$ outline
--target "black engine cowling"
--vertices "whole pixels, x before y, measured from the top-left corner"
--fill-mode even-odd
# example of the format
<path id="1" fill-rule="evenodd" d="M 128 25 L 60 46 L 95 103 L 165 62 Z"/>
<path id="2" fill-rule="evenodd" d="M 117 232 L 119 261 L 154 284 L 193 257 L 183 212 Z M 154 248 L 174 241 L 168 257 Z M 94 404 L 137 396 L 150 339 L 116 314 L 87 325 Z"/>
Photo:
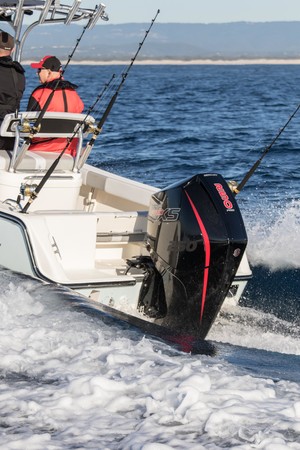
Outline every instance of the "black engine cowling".
<path id="1" fill-rule="evenodd" d="M 247 244 L 247 237 L 242 217 L 235 199 L 223 177 L 217 174 L 201 174 L 162 190 L 152 196 L 149 210 L 147 230 L 151 261 L 148 265 L 148 272 L 140 295 L 139 306 L 143 308 L 145 314 L 155 319 L 156 323 L 160 324 L 174 332 L 199 338 L 205 338 L 221 307 L 236 273 Z"/>

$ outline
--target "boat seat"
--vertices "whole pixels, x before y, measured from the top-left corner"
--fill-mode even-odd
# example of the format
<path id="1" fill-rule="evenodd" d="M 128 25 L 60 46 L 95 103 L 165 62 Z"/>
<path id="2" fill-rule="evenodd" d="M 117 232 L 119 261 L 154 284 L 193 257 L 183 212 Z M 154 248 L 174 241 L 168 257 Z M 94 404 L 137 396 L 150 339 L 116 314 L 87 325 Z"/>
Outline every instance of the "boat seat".
<path id="1" fill-rule="evenodd" d="M 57 157 L 60 152 L 30 152 L 30 146 L 29 150 L 22 154 L 22 140 L 30 136 L 32 128 L 39 117 L 40 112 L 30 112 L 27 111 L 16 114 L 12 113 L 5 116 L 0 127 L 0 136 L 10 138 L 15 137 L 14 149 L 10 153 L 6 150 L 0 151 L 0 167 L 4 169 L 12 171 L 17 170 L 39 170 L 49 168 L 51 164 Z M 77 138 L 77 150 L 75 158 L 66 155 L 63 159 L 66 164 L 62 163 L 59 168 L 63 166 L 70 170 L 77 166 L 82 148 L 83 138 L 91 131 L 91 127 L 96 120 L 91 116 L 83 114 L 60 112 L 46 112 L 43 117 L 38 132 L 34 134 L 34 138 Z"/>
<path id="2" fill-rule="evenodd" d="M 83 167 L 81 172 L 82 174 L 83 184 L 100 190 L 105 193 L 120 199 L 123 199 L 136 205 L 134 206 L 127 205 L 129 209 L 145 209 L 148 207 L 151 197 L 158 189 L 139 182 L 133 182 L 118 175 L 107 172 L 102 169 L 95 168 Z M 123 206 L 120 203 L 120 210 Z"/>
<path id="3" fill-rule="evenodd" d="M 43 171 L 47 170 L 58 156 L 58 153 L 48 152 L 35 152 L 27 151 L 19 165 L 18 168 L 19 171 Z M 74 166 L 74 158 L 68 154 L 64 154 L 61 158 L 57 167 L 56 172 L 59 170 L 65 171 L 63 170 L 71 171 Z M 12 151 L 4 150 L 0 150 L 0 170 L 9 170 L 11 164 L 12 158 Z"/>
<path id="4" fill-rule="evenodd" d="M 94 118 L 85 114 L 61 112 L 46 112 L 42 118 L 40 130 L 33 136 L 41 138 L 50 137 L 57 138 L 62 137 L 67 138 L 73 136 L 76 126 L 84 122 L 90 124 L 95 122 Z M 16 129 L 21 125 L 19 132 L 20 137 L 29 137 L 30 127 L 34 125 L 40 115 L 39 111 L 35 112 L 26 111 L 24 112 L 19 112 L 17 116 L 13 113 L 5 115 L 0 128 L 0 136 L 5 137 L 16 137 Z M 76 134 L 76 137 L 79 133 L 79 129 Z"/>

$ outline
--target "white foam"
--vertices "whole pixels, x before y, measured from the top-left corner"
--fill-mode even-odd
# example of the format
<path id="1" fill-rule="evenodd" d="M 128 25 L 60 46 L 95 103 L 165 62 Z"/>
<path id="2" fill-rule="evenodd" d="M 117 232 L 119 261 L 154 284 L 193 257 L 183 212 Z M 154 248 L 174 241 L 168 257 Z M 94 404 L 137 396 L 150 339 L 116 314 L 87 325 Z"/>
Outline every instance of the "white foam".
<path id="1" fill-rule="evenodd" d="M 300 330 L 298 325 L 294 325 L 289 322 L 279 319 L 272 314 L 268 314 L 261 311 L 229 304 L 225 303 L 222 308 L 222 310 L 212 328 L 208 336 L 211 340 L 252 348 L 288 354 L 300 355 L 300 349 L 299 342 Z"/>
<path id="2" fill-rule="evenodd" d="M 228 448 L 248 450 L 253 447 L 266 450 L 300 449 L 300 394 L 299 383 L 283 380 L 276 382 L 269 378 L 256 377 L 229 363 L 222 357 L 194 356 L 170 350 L 168 346 L 138 335 L 132 340 L 132 333 L 105 324 L 97 317 L 91 317 L 66 306 L 68 295 L 58 288 L 41 285 L 33 281 L 25 281 L 8 275 L 1 280 L 0 308 L 2 317 L 0 332 L 0 360 L 1 450 L 25 449 L 36 450 L 77 449 L 132 450 L 192 450 Z M 215 333 L 221 333 L 225 322 L 216 325 Z M 282 338 L 274 334 L 271 338 L 281 346 Z M 255 338 L 247 327 L 248 343 Z"/>
<path id="3" fill-rule="evenodd" d="M 247 219 L 247 227 L 249 242 L 247 252 L 250 262 L 254 265 L 263 265 L 273 270 L 291 268 L 300 268 L 300 201 L 294 200 L 282 209 L 270 209 L 261 213 L 257 210 L 254 216 Z"/>

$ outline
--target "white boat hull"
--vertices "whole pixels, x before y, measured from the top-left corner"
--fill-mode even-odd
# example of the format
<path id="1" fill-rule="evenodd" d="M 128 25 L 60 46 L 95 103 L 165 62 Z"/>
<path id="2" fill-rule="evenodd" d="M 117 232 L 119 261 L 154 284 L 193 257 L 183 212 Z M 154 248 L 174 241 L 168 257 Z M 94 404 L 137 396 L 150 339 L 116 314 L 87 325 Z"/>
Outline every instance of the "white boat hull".
<path id="1" fill-rule="evenodd" d="M 149 322 L 155 322 L 153 318 L 144 316 L 138 304 L 144 277 L 144 270 L 134 269 L 128 270 L 127 260 L 133 257 L 149 254 L 146 241 L 148 208 L 151 197 L 158 189 L 110 173 L 87 165 L 79 172 L 63 169 L 68 163 L 68 156 L 62 162 L 62 166 L 46 184 L 38 197 L 32 204 L 28 213 L 22 213 L 20 208 L 24 207 L 29 198 L 18 199 L 19 207 L 12 200 L 17 199 L 21 183 L 38 184 L 42 176 L 40 169 L 30 171 L 21 169 L 14 174 L 0 170 L 0 189 L 2 202 L 0 206 L 0 264 L 7 268 L 48 282 L 61 284 L 83 295 L 91 302 L 131 316 L 138 317 Z M 227 295 L 228 300 L 238 302 L 251 273 L 246 256 L 244 256 Z M 45 167 L 51 163 L 51 156 L 41 154 L 34 156 L 38 159 L 46 158 Z"/>

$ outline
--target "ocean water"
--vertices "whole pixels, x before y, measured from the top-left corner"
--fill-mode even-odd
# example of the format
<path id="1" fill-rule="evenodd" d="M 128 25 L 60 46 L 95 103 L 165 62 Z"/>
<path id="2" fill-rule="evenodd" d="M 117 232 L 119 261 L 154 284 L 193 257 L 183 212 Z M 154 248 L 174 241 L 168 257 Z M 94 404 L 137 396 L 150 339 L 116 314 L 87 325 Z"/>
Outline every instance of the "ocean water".
<path id="1" fill-rule="evenodd" d="M 253 176 L 237 198 L 244 217 L 249 239 L 248 252 L 253 274 L 239 305 L 225 304 L 207 339 L 217 348 L 214 356 L 188 354 L 130 328 L 79 308 L 80 297 L 59 286 L 46 285 L 3 269 L 0 273 L 0 308 L 2 317 L 0 331 L 0 449 L 53 450 L 62 449 L 149 450 L 256 449 L 273 450 L 300 449 L 300 181 L 300 112 L 293 119 L 272 147 Z M 206 65 L 193 66 L 135 65 L 131 70 L 90 156 L 90 164 L 160 187 L 200 172 L 220 172 L 226 179 L 240 181 L 285 124 L 300 102 L 300 71 L 298 65 Z M 88 109 L 114 72 L 118 78 L 124 69 L 120 66 L 68 66 L 65 77 L 76 83 Z M 99 120 L 117 84 L 109 87 L 93 113 Z M 32 70 L 27 68 L 28 82 L 23 104 L 38 80 Z"/>

